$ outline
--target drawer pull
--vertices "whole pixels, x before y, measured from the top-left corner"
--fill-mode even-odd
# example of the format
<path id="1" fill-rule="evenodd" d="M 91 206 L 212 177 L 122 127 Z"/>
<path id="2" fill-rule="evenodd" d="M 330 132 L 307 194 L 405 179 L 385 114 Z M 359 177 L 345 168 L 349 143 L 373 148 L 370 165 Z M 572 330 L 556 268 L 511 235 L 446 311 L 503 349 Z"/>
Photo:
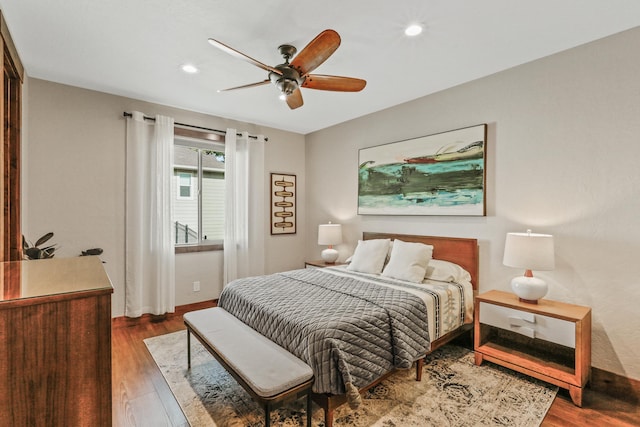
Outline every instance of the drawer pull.
<path id="1" fill-rule="evenodd" d="M 524 319 L 520 317 L 509 316 L 509 324 L 512 326 L 526 326 L 536 322 L 534 317 L 532 320 Z"/>
<path id="2" fill-rule="evenodd" d="M 535 332 L 537 332 L 533 329 L 528 327 L 519 327 L 515 332 L 519 333 L 526 336 L 530 338 L 535 338 Z"/>

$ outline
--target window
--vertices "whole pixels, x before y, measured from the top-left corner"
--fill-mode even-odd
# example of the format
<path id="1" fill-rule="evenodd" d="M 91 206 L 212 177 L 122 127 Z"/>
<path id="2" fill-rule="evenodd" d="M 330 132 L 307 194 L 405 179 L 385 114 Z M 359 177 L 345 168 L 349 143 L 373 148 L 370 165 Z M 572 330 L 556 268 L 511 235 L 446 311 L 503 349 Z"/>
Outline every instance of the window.
<path id="1" fill-rule="evenodd" d="M 193 199 L 192 182 L 194 177 L 192 172 L 177 172 L 178 178 L 177 180 L 178 184 L 177 195 L 178 199 Z"/>
<path id="2" fill-rule="evenodd" d="M 175 245 L 185 245 L 222 243 L 224 236 L 224 145 L 202 141 L 192 138 L 180 138 L 176 136 L 174 143 L 174 176 L 175 186 L 173 184 L 175 241 Z"/>

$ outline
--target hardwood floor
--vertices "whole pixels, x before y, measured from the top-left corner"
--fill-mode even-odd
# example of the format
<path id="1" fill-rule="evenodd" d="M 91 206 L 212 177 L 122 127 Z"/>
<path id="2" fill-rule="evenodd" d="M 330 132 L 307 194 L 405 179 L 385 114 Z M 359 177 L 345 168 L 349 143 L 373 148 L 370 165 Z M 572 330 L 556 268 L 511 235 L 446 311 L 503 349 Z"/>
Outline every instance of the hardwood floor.
<path id="1" fill-rule="evenodd" d="M 211 302 L 195 305 L 191 305 L 164 320 L 147 319 L 137 322 L 115 321 L 112 334 L 113 360 L 113 425 L 119 427 L 134 427 L 189 426 L 187 421 L 158 368 L 146 348 L 143 339 L 184 329 L 182 318 L 183 312 L 212 306 Z M 567 392 L 560 390 L 542 424 L 543 427 L 622 426 L 640 426 L 640 406 L 610 397 L 587 388 L 584 397 L 583 408 L 574 407 Z"/>
<path id="2" fill-rule="evenodd" d="M 182 313 L 177 313 L 164 320 L 152 320 L 145 318 L 138 322 L 115 321 L 112 329 L 113 409 L 113 425 L 117 427 L 134 427 L 190 426 L 162 375 L 148 351 L 143 341 L 146 338 L 166 334 L 184 329 Z M 191 306 L 190 309 L 204 308 Z"/>

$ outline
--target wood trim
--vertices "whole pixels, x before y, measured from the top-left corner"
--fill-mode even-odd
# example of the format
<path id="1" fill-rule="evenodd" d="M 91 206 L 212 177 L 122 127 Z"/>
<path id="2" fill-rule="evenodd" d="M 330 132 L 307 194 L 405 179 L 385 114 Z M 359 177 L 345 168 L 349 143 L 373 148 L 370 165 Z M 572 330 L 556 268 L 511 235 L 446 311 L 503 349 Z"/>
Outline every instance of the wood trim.
<path id="1" fill-rule="evenodd" d="M 13 71 L 7 69 L 8 54 L 5 48 L 5 68 L 4 72 L 5 86 L 4 90 L 5 94 L 3 117 L 5 125 L 4 132 L 4 168 L 5 218 L 5 261 L 13 261 L 22 259 L 21 209 L 21 183 L 20 179 L 21 171 L 21 94 L 22 84 Z"/>
<path id="2" fill-rule="evenodd" d="M 4 42 L 4 46 L 8 51 L 12 60 L 12 66 L 15 71 L 17 76 L 20 80 L 21 83 L 24 82 L 24 68 L 19 56 L 16 48 L 11 36 L 4 17 L 2 11 L 0 11 L 0 34 Z"/>
<path id="3" fill-rule="evenodd" d="M 174 128 L 174 135 L 189 138 L 199 139 L 202 140 L 220 143 L 224 144 L 225 140 L 225 136 L 211 131 L 178 127 L 181 125 L 175 125 Z"/>
<path id="4" fill-rule="evenodd" d="M 189 245 L 175 246 L 174 248 L 175 254 L 193 253 L 200 252 L 221 251 L 224 249 L 224 245 L 221 243 L 217 244 L 203 244 Z"/>
<path id="5" fill-rule="evenodd" d="M 171 319 L 175 317 L 181 317 L 188 312 L 217 306 L 217 299 L 214 299 L 175 307 L 175 312 L 162 315 L 157 315 L 145 314 L 140 317 L 134 318 L 122 316 L 112 318 L 112 325 L 113 329 L 130 327 L 152 323 L 156 323 Z"/>
<path id="6" fill-rule="evenodd" d="M 7 199 L 8 195 L 7 191 L 9 182 L 5 166 L 8 155 L 5 148 L 6 139 L 6 132 L 3 125 L 0 135 L 0 261 L 10 261 L 8 245 L 9 234 L 9 228 L 7 223 L 9 216 L 6 208 L 8 203 Z M 0 81 L 0 91 L 3 95 L 0 105 L 0 117 L 5 124 L 5 116 L 7 107 L 5 100 L 6 92 L 5 87 L 7 83 L 6 73 L 4 73 L 6 57 L 4 54 L 5 48 L 4 38 L 0 38 L 0 68 L 2 71 L 2 78 Z"/>
<path id="7" fill-rule="evenodd" d="M 13 261 L 22 259 L 21 202 L 21 152 L 22 102 L 22 83 L 24 75 L 24 70 L 10 35 L 3 16 L 0 11 L 0 33 L 1 37 L 0 46 L 3 76 L 0 91 L 4 96 L 0 108 L 0 115 L 4 124 L 0 138 L 0 184 L 1 188 L 0 195 L 1 201 L 0 216 L 0 261 Z"/>

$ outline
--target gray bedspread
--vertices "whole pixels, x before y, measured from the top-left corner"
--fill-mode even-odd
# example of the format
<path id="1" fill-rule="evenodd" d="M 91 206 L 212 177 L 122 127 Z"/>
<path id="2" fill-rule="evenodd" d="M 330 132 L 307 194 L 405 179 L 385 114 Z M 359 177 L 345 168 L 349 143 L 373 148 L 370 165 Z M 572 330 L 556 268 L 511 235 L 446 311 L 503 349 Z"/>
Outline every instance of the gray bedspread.
<path id="1" fill-rule="evenodd" d="M 314 393 L 342 394 L 367 385 L 393 368 L 408 368 L 429 350 L 426 307 L 422 299 L 403 291 L 373 284 L 350 277 L 341 277 L 320 269 L 302 269 L 282 273 L 236 280 L 225 287 L 219 299 L 219 305 L 250 326 L 304 361 L 312 367 L 315 375 Z"/>

